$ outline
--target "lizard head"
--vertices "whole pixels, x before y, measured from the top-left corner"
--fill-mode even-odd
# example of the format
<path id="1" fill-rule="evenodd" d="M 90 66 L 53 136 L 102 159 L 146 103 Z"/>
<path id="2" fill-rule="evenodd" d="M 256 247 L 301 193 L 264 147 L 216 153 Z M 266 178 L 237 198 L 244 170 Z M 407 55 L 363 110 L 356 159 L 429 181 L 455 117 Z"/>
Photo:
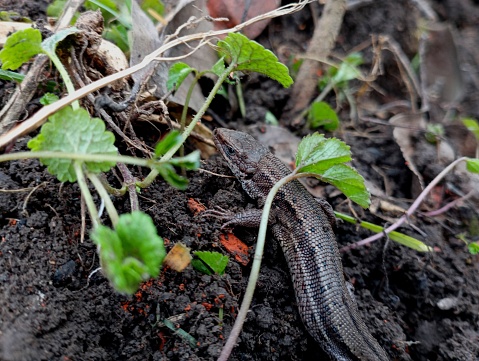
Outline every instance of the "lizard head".
<path id="1" fill-rule="evenodd" d="M 260 160 L 270 151 L 250 135 L 239 131 L 236 131 L 223 128 L 218 128 L 214 130 L 214 141 L 217 148 L 222 155 L 226 160 L 230 169 L 237 178 L 241 180 L 246 180 L 251 178 L 257 171 Z"/>

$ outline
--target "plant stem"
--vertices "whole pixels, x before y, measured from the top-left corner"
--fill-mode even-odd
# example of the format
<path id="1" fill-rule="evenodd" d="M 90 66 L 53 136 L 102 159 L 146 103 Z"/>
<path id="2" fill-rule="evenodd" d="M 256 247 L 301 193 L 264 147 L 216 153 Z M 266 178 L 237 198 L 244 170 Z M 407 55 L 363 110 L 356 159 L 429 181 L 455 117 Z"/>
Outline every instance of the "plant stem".
<path id="1" fill-rule="evenodd" d="M 432 252 L 435 250 L 433 248 L 428 246 L 422 242 L 414 238 L 399 232 L 393 231 L 389 233 L 390 239 L 398 243 L 420 252 Z M 371 231 L 375 233 L 384 233 L 384 227 L 369 222 L 358 220 L 355 218 L 345 214 L 338 212 L 334 212 L 336 217 L 345 221 L 352 224 L 357 224 L 366 229 Z"/>
<path id="2" fill-rule="evenodd" d="M 77 181 L 81 191 L 83 197 L 91 218 L 94 228 L 98 227 L 101 222 L 94 202 L 91 194 L 88 188 L 82 167 L 81 162 L 75 161 L 73 164 L 74 169 L 77 177 Z"/>
<path id="3" fill-rule="evenodd" d="M 208 108 L 212 101 L 222 84 L 229 74 L 233 71 L 236 66 L 236 63 L 231 63 L 225 70 L 218 79 L 213 88 L 209 94 L 205 102 L 194 117 L 188 126 L 182 134 L 182 142 L 177 145 L 173 147 L 166 153 L 163 156 L 160 160 L 160 162 L 166 162 L 170 160 L 175 153 L 179 148 L 185 141 L 191 133 L 196 125 L 204 114 Z M 144 188 L 148 187 L 155 179 L 159 174 L 157 170 L 153 169 L 148 175 L 142 182 L 138 182 L 137 186 Z"/>
<path id="4" fill-rule="evenodd" d="M 185 98 L 184 106 L 182 111 L 180 123 L 180 132 L 183 132 L 185 128 L 186 123 L 186 119 L 189 103 L 191 99 L 192 93 L 194 89 L 194 88 L 198 82 L 199 78 L 198 78 L 203 73 L 199 73 L 201 74 L 196 75 L 189 87 L 187 94 Z"/>
<path id="5" fill-rule="evenodd" d="M 268 222 L 269 215 L 273 200 L 281 186 L 296 178 L 296 174 L 294 170 L 292 173 L 278 181 L 271 189 L 266 199 L 263 210 L 259 229 L 254 258 L 250 275 L 239 313 L 226 343 L 217 361 L 227 361 L 240 333 L 250 307 L 258 277 L 262 259 Z"/>
<path id="6" fill-rule="evenodd" d="M 150 167 L 156 164 L 166 163 L 160 160 L 145 159 L 127 156 L 108 154 L 93 154 L 71 153 L 44 151 L 40 151 L 38 152 L 19 152 L 4 154 L 0 155 L 0 162 L 23 159 L 27 159 L 46 158 L 46 159 L 59 158 L 83 161 L 84 162 L 105 162 L 105 161 L 118 163 L 119 162 L 147 167 Z"/>
<path id="7" fill-rule="evenodd" d="M 121 173 L 123 177 L 123 182 L 124 184 L 122 188 L 126 188 L 128 191 L 130 200 L 131 212 L 140 210 L 139 205 L 138 196 L 136 190 L 136 178 L 132 175 L 130 171 L 125 164 L 121 163 L 117 163 L 117 166 Z"/>
<path id="8" fill-rule="evenodd" d="M 112 223 L 114 228 L 118 222 L 119 218 L 118 213 L 111 199 L 109 194 L 96 174 L 91 173 L 87 173 L 87 176 L 94 186 L 96 190 L 105 204 L 107 211 Z"/>
<path id="9" fill-rule="evenodd" d="M 236 91 L 237 95 L 239 109 L 241 114 L 242 118 L 246 118 L 246 110 L 244 98 L 243 94 L 242 87 L 241 83 L 239 79 L 237 79 L 236 87 Z"/>
<path id="10" fill-rule="evenodd" d="M 186 118 L 190 100 L 191 98 L 192 93 L 201 75 L 201 73 L 196 75 L 189 87 L 185 100 L 181 116 L 180 125 L 180 132 L 184 132 L 185 127 L 186 123 Z M 180 156 L 181 157 L 185 156 L 184 155 L 184 145 L 183 141 L 179 150 Z M 185 167 L 181 167 L 181 170 L 182 176 L 186 176 L 186 171 Z"/>
<path id="11" fill-rule="evenodd" d="M 108 193 L 114 196 L 121 197 L 125 194 L 127 190 L 127 186 L 125 185 L 121 186 L 123 187 L 119 189 L 115 188 L 109 184 L 104 174 L 99 178 L 102 183 L 102 186 L 106 189 Z M 119 163 L 117 164 L 121 164 L 123 163 Z"/>
<path id="12" fill-rule="evenodd" d="M 47 54 L 59 72 L 67 89 L 68 94 L 72 94 L 76 91 L 75 90 L 74 86 L 68 73 L 63 65 L 60 60 L 54 52 L 53 54 L 49 52 Z M 72 109 L 74 110 L 78 110 L 79 108 L 79 103 L 76 99 L 76 101 L 72 102 Z"/>
<path id="13" fill-rule="evenodd" d="M 321 102 L 326 96 L 333 88 L 333 84 L 330 80 L 320 94 L 310 103 Z M 307 116 L 311 109 L 311 105 L 307 107 L 300 113 L 299 117 L 304 118 Z"/>

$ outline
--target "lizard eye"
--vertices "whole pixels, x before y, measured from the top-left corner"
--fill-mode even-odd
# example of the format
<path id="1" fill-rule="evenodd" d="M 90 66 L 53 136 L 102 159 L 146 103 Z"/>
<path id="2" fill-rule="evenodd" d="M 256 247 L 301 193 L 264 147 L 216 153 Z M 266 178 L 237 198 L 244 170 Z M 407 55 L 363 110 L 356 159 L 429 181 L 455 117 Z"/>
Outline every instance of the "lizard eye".
<path id="1" fill-rule="evenodd" d="M 228 145 L 227 144 L 224 148 L 225 152 L 229 155 L 234 155 L 235 153 L 235 152 L 234 148 Z"/>

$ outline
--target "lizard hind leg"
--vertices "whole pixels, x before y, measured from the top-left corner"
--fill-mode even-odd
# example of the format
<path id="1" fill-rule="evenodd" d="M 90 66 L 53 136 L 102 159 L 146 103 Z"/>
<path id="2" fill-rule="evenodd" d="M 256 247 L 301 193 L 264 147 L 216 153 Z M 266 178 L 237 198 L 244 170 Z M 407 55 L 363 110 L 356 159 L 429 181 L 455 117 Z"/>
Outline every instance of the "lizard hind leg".
<path id="1" fill-rule="evenodd" d="M 321 208 L 324 212 L 329 222 L 333 228 L 334 229 L 336 229 L 337 225 L 336 217 L 334 213 L 334 211 L 332 207 L 325 199 L 321 198 L 316 198 L 316 200 Z"/>

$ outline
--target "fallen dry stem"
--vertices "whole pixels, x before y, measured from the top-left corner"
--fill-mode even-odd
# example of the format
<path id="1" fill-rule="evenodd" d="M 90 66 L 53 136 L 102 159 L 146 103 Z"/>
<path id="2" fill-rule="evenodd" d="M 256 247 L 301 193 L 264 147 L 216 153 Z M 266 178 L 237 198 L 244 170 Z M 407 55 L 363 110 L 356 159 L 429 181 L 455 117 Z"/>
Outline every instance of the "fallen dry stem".
<path id="1" fill-rule="evenodd" d="M 346 10 L 346 0 L 328 0 L 324 7 L 322 15 L 316 27 L 305 57 L 327 58 L 329 55 L 336 41 L 342 22 L 343 17 Z M 282 123 L 289 124 L 295 126 L 302 122 L 302 117 L 300 114 L 300 119 L 296 119 L 297 115 L 309 106 L 317 87 L 317 75 L 320 65 L 317 61 L 307 59 L 303 61 L 297 76 L 293 87 L 291 96 L 286 107 L 287 112 L 282 115 Z"/>
<path id="2" fill-rule="evenodd" d="M 429 192 L 457 165 L 462 162 L 468 159 L 467 157 L 461 157 L 450 164 L 439 173 L 428 185 L 421 193 L 416 199 L 403 216 L 399 218 L 396 222 L 382 232 L 367 238 L 363 240 L 342 248 L 339 250 L 342 252 L 365 245 L 379 239 L 398 228 L 410 218 L 416 211 L 419 206 L 423 201 Z"/>
<path id="3" fill-rule="evenodd" d="M 48 116 L 53 114 L 62 108 L 83 97 L 113 82 L 130 75 L 148 66 L 151 62 L 160 60 L 167 61 L 177 60 L 183 57 L 167 58 L 161 58 L 160 55 L 175 46 L 197 40 L 203 40 L 202 44 L 205 45 L 207 39 L 221 35 L 239 31 L 245 27 L 261 20 L 282 16 L 296 12 L 300 10 L 307 4 L 314 0 L 304 0 L 296 3 L 288 4 L 270 12 L 255 17 L 232 28 L 228 29 L 188 35 L 172 40 L 154 51 L 145 57 L 141 63 L 96 81 L 70 94 L 56 102 L 41 109 L 34 115 L 15 128 L 0 137 L 0 149 L 5 147 L 19 137 L 25 135 L 41 126 L 46 120 Z"/>

